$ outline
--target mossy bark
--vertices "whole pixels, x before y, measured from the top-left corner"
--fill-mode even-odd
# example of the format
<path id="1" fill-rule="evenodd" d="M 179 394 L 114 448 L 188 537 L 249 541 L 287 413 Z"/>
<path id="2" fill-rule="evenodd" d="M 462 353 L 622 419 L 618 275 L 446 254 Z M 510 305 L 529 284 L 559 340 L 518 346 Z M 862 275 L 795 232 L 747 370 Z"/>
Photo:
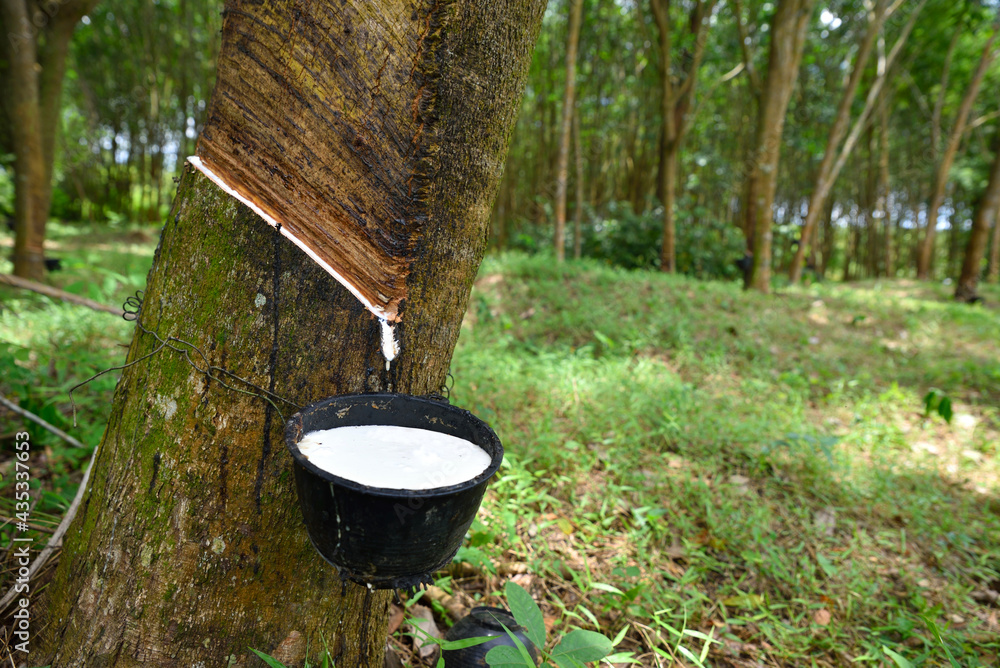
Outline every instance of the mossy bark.
<path id="1" fill-rule="evenodd" d="M 544 3 L 540 0 L 488 2 L 417 3 L 416 11 L 385 11 L 369 20 L 392 22 L 392 31 L 404 35 L 434 27 L 434 47 L 421 52 L 419 71 L 434 107 L 423 131 L 420 198 L 410 210 L 422 218 L 406 261 L 407 296 L 399 303 L 396 333 L 402 351 L 388 370 L 380 351 L 380 323 L 344 288 L 277 231 L 198 172 L 186 169 L 150 274 L 139 323 L 127 358 L 135 364 L 123 372 L 85 501 L 67 539 L 57 573 L 38 609 L 46 612 L 39 656 L 54 666 L 261 665 L 248 648 L 270 652 L 295 666 L 327 643 L 340 666 L 375 665 L 381 662 L 389 594 L 350 585 L 343 591 L 339 576 L 313 550 L 303 528 L 282 436 L 282 419 L 295 409 L 278 400 L 276 408 L 234 378 L 222 384 L 192 367 L 213 364 L 299 405 L 337 394 L 386 390 L 422 394 L 437 392 L 444 383 L 470 289 L 486 243 L 489 209 L 496 190 Z M 341 11 L 343 2 L 282 3 L 279 11 L 309 25 L 300 13 Z M 224 39 L 250 40 L 253 34 L 234 36 L 230 16 L 250 16 L 260 7 L 240 2 L 228 4 Z M 371 171 L 340 187 L 368 192 L 386 173 Z M 336 66 L 313 49 L 298 54 L 315 70 Z M 186 355 L 167 349 L 145 358 L 160 345 L 152 332 L 191 352 Z M 313 40 L 348 39 L 342 29 L 309 36 Z M 368 77 L 363 85 L 384 90 L 389 82 Z M 271 139 L 278 147 L 289 138 L 277 131 Z M 413 170 L 401 169 L 393 179 L 411 178 Z M 389 115 L 411 112 L 395 107 L 378 112 Z M 392 137 L 375 135 L 371 141 L 393 141 Z M 308 165 L 297 165 L 309 183 Z"/>

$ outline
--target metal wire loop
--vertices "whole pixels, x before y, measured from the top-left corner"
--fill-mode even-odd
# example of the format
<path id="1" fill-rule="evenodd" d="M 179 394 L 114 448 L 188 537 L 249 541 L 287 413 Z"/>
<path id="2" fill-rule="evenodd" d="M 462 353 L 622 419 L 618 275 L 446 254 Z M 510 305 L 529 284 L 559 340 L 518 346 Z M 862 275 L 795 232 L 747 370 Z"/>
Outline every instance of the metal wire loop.
<path id="1" fill-rule="evenodd" d="M 123 319 L 130 322 L 136 321 L 140 313 L 142 304 L 144 297 L 144 291 L 139 290 L 133 295 L 128 297 L 123 304 Z"/>

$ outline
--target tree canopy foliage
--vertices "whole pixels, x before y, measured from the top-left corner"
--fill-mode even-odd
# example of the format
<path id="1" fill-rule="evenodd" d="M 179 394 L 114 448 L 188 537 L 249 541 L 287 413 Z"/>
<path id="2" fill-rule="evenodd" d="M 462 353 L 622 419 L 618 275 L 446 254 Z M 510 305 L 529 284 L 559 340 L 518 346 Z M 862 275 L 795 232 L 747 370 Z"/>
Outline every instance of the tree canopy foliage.
<path id="1" fill-rule="evenodd" d="M 648 2 L 644 0 L 581 0 L 583 17 L 577 49 L 573 121 L 578 130 L 567 180 L 569 218 L 582 201 L 580 240 L 570 229 L 563 243 L 614 265 L 659 268 L 663 235 L 663 62 L 675 93 L 693 75 L 698 85 L 681 109 L 686 131 L 676 157 L 676 270 L 701 276 L 736 277 L 744 243 L 748 175 L 752 169 L 761 90 L 766 83 L 772 28 L 781 0 Z M 876 15 L 884 15 L 847 107 L 849 131 L 857 121 L 857 137 L 802 253 L 807 277 L 849 278 L 915 275 L 937 173 L 971 83 L 998 24 L 997 0 L 946 1 L 826 0 L 800 9 L 809 15 L 804 50 L 781 135 L 772 220 L 771 271 L 778 276 L 790 269 L 839 105 L 865 36 Z M 200 132 L 213 83 L 221 7 L 205 0 L 104 0 L 85 18 L 74 35 L 61 117 L 62 136 L 56 168 L 52 215 L 63 219 L 161 221 L 169 199 L 170 182 Z M 550 1 L 492 221 L 495 247 L 553 252 L 569 39 L 571 0 Z M 991 148 L 1000 120 L 1000 58 L 989 61 L 959 139 L 938 215 L 933 276 L 956 276 L 961 266 L 977 203 L 983 198 L 995 153 Z M 5 149 L 0 205 L 12 211 L 12 160 Z M 884 87 L 866 113 L 866 98 L 883 75 Z M 664 43 L 657 12 L 662 6 L 670 39 Z M 696 16 L 707 24 L 695 31 Z M 888 60 L 900 40 L 898 57 Z"/>

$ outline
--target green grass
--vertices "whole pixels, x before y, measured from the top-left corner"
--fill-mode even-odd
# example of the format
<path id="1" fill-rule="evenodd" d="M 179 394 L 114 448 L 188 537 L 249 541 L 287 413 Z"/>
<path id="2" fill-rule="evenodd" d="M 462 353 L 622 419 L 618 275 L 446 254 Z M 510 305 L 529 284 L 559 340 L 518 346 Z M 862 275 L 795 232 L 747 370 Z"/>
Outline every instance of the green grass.
<path id="1" fill-rule="evenodd" d="M 997 585 L 1000 557 L 997 445 L 1000 421 L 1000 313 L 994 308 L 952 304 L 945 288 L 895 282 L 812 286 L 771 296 L 745 294 L 734 285 L 618 271 L 586 263 L 558 267 L 542 259 L 507 256 L 487 259 L 478 279 L 453 364 L 455 402 L 485 417 L 497 427 L 509 453 L 505 474 L 489 492 L 479 532 L 496 532 L 498 541 L 478 548 L 503 572 L 505 562 L 523 562 L 540 577 L 538 593 L 571 583 L 552 610 L 567 622 L 603 626 L 634 621 L 630 650 L 652 664 L 653 646 L 669 647 L 670 633 L 656 633 L 657 620 L 714 633 L 727 642 L 710 653 L 719 666 L 750 659 L 790 666 L 886 662 L 885 645 L 918 665 L 993 665 L 1000 645 L 995 611 L 972 600 L 972 591 Z M 932 386 L 947 394 L 956 406 L 954 423 L 923 415 L 923 397 Z"/>
<path id="2" fill-rule="evenodd" d="M 885 647 L 918 666 L 995 666 L 1000 649 L 998 611 L 972 596 L 1000 586 L 1000 289 L 984 285 L 985 306 L 953 304 L 947 286 L 898 281 L 813 285 L 768 296 L 743 293 L 737 286 L 641 272 L 622 272 L 586 262 L 557 266 L 548 259 L 509 255 L 487 258 L 473 292 L 453 364 L 452 401 L 487 419 L 502 436 L 508 456 L 484 503 L 461 560 L 440 585 L 478 601 L 496 604 L 511 573 L 537 597 L 556 637 L 576 626 L 613 636 L 629 628 L 615 652 L 630 652 L 644 665 L 693 665 L 711 633 L 706 665 L 847 666 L 892 664 Z M 14 290 L 0 290 L 0 391 L 65 428 L 70 427 L 66 389 L 100 369 L 121 362 L 132 325 L 104 315 Z M 69 265 L 53 282 L 110 304 L 118 304 L 143 283 L 155 243 L 126 231 L 64 226 L 52 232 Z M 86 458 L 37 429 L 32 435 L 48 450 L 38 477 L 54 524 Z M 113 373 L 82 390 L 79 438 L 94 445 L 100 438 L 113 392 Z M 950 425 L 937 415 L 925 416 L 923 398 L 932 387 L 952 400 L 955 416 Z M 0 437 L 20 429 L 20 422 L 0 417 Z M 0 509 L 7 515 L 10 493 L 0 488 Z"/>
<path id="3" fill-rule="evenodd" d="M 74 392 L 79 424 L 74 428 L 68 390 L 102 369 L 123 362 L 134 325 L 106 313 L 96 312 L 25 291 L 0 285 L 0 392 L 91 447 L 86 450 L 75 449 L 35 424 L 18 420 L 0 408 L 0 435 L 6 452 L 16 430 L 28 430 L 33 451 L 44 454 L 32 468 L 32 486 L 44 491 L 31 516 L 44 526 L 55 526 L 74 494 L 83 467 L 103 434 L 117 375 L 106 374 Z M 49 274 L 49 282 L 59 288 L 111 305 L 120 305 L 127 296 L 144 285 L 155 242 L 149 228 L 109 229 L 105 226 L 49 224 L 48 255 L 63 260 L 63 270 Z M 7 487 L 12 479 L 13 461 L 6 456 L 0 458 L 0 515 L 11 518 L 13 498 Z M 0 261 L 0 273 L 12 271 L 7 250 Z M 0 544 L 9 543 L 9 525 L 0 528 Z M 10 249 L 12 238 L 0 236 L 0 248 Z M 43 546 L 48 536 L 40 533 L 36 538 Z"/>

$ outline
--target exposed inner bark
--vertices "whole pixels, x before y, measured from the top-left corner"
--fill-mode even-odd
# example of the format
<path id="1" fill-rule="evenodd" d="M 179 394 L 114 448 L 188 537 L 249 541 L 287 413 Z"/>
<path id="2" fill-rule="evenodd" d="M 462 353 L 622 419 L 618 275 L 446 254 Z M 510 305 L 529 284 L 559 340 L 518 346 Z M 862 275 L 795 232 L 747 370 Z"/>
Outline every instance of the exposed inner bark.
<path id="1" fill-rule="evenodd" d="M 438 37 L 438 9 L 434 4 L 415 9 L 407 1 L 377 3 L 318 3 L 287 11 L 282 4 L 226 8 L 217 84 L 197 154 L 213 172 L 250 199 L 333 268 L 369 302 L 394 321 L 400 301 L 407 295 L 406 278 L 420 228 L 426 216 L 422 192 L 432 91 L 427 80 L 434 63 L 424 57 Z M 416 21 L 418 30 L 399 28 Z"/>

